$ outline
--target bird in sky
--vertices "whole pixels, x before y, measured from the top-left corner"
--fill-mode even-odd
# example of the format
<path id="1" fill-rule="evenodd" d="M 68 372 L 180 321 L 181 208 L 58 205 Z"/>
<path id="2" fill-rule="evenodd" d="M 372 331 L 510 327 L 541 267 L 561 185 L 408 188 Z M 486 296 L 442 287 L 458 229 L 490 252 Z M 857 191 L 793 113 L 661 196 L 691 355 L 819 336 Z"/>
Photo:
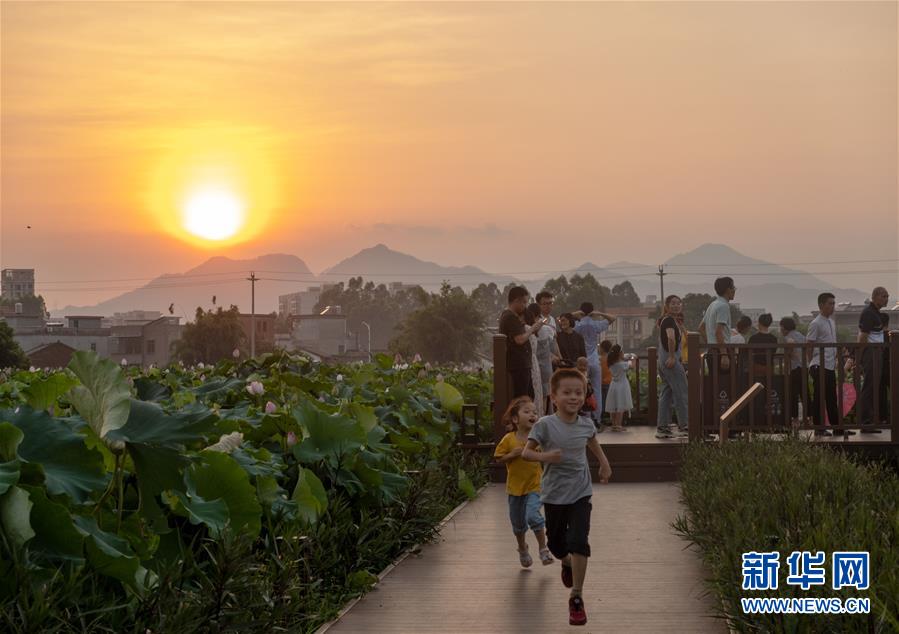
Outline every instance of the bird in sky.
<path id="1" fill-rule="evenodd" d="M 169 313 L 172 314 L 173 314 L 174 310 L 174 305 L 175 304 L 171 303 L 168 309 Z"/>
<path id="2" fill-rule="evenodd" d="M 216 295 L 213 295 L 212 298 L 212 304 L 215 305 L 216 303 Z"/>

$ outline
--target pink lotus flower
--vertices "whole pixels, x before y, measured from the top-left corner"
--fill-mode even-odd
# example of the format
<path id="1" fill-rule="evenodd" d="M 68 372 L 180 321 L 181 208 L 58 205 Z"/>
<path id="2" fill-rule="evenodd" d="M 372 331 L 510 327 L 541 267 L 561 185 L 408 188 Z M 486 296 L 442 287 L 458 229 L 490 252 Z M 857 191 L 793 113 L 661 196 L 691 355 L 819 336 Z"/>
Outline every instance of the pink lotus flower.
<path id="1" fill-rule="evenodd" d="M 266 414 L 274 414 L 277 409 L 277 408 L 276 404 L 271 401 L 268 401 L 265 406 L 265 410 L 264 410 Z"/>
<path id="2" fill-rule="evenodd" d="M 254 395 L 260 395 L 264 394 L 264 387 L 262 383 L 258 381 L 253 381 L 248 384 L 246 388 L 249 394 Z"/>
<path id="3" fill-rule="evenodd" d="M 422 360 L 420 354 L 416 353 L 413 358 L 413 363 L 420 363 Z"/>
<path id="4" fill-rule="evenodd" d="M 286 441 L 288 446 L 293 446 L 297 444 L 298 440 L 297 436 L 296 435 L 293 431 L 289 431 L 287 435 Z"/>

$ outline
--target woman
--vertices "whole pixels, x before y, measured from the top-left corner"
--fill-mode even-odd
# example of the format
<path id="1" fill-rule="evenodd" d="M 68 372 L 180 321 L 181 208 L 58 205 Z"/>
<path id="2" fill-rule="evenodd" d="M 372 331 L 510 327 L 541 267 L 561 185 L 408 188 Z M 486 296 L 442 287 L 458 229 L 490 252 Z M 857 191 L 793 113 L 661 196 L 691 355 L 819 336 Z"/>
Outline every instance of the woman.
<path id="1" fill-rule="evenodd" d="M 552 372 L 552 343 L 554 339 L 553 329 L 545 324 L 536 333 L 530 335 L 530 341 L 532 352 L 532 360 L 531 371 L 535 397 L 534 402 L 537 408 L 538 417 L 546 414 L 546 397 L 549 393 L 549 383 Z M 539 306 L 535 303 L 529 305 L 525 312 L 525 321 L 527 325 L 532 326 L 542 318 Z"/>
<path id="2" fill-rule="evenodd" d="M 672 402 L 677 415 L 678 431 L 677 435 L 682 436 L 687 435 L 688 423 L 688 393 L 687 380 L 682 358 L 682 349 L 684 341 L 682 330 L 678 323 L 678 316 L 682 314 L 683 302 L 679 296 L 671 295 L 665 299 L 663 314 L 658 323 L 659 336 L 658 347 L 658 369 L 662 384 L 659 394 L 659 400 L 656 439 L 674 438 L 670 429 Z"/>
<path id="3" fill-rule="evenodd" d="M 582 335 L 574 330 L 575 320 L 571 313 L 565 313 L 559 317 L 558 324 L 559 322 L 560 330 L 556 336 L 557 344 L 560 352 L 561 364 L 566 367 L 575 367 L 578 359 L 582 357 L 586 357 L 586 349 L 584 339 Z"/>

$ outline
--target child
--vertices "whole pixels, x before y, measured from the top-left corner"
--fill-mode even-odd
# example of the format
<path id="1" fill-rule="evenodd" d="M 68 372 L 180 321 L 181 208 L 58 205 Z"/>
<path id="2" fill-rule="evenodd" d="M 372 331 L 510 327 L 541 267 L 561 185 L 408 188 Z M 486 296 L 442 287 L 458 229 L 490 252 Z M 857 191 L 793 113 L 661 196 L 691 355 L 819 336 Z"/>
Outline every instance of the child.
<path id="1" fill-rule="evenodd" d="M 630 384 L 627 375 L 629 364 L 623 357 L 621 346 L 615 343 L 611 348 L 608 354 L 607 360 L 612 376 L 612 381 L 609 388 L 606 409 L 611 415 L 612 431 L 620 432 L 625 430 L 622 424 L 625 412 L 629 412 L 633 407 Z"/>
<path id="2" fill-rule="evenodd" d="M 549 551 L 562 562 L 562 584 L 572 590 L 569 601 L 569 624 L 583 626 L 587 622 L 582 595 L 590 548 L 588 541 L 590 523 L 592 487 L 586 448 L 590 449 L 599 461 L 599 478 L 601 483 L 607 483 L 611 475 L 610 465 L 598 441 L 593 423 L 588 418 L 577 415 L 585 400 L 587 381 L 577 369 L 563 368 L 556 371 L 551 378 L 551 396 L 556 412 L 542 418 L 531 429 L 522 457 L 526 460 L 541 462 L 545 465 L 542 481 L 541 497 L 545 508 Z"/>
<path id="3" fill-rule="evenodd" d="M 537 421 L 536 409 L 532 400 L 527 396 L 515 398 L 509 405 L 502 419 L 512 430 L 504 436 L 496 448 L 494 455 L 500 463 L 505 463 L 507 470 L 506 488 L 508 495 L 509 513 L 514 535 L 517 540 L 520 564 L 527 569 L 533 562 L 525 540 L 528 527 L 533 530 L 538 543 L 540 561 L 547 566 L 554 561 L 546 544 L 545 521 L 540 512 L 540 488 L 541 468 L 539 463 L 527 462 L 520 457 L 533 424 Z"/>
<path id="4" fill-rule="evenodd" d="M 577 359 L 576 366 L 577 370 L 581 372 L 588 381 L 587 385 L 585 402 L 578 414 L 590 417 L 596 427 L 600 429 L 600 423 L 597 417 L 597 405 L 592 386 L 589 382 L 589 370 L 588 359 L 582 356 Z"/>
<path id="5" fill-rule="evenodd" d="M 612 376 L 608 364 L 608 353 L 612 346 L 611 340 L 603 340 L 600 344 L 600 356 L 602 376 L 602 386 L 601 384 L 603 409 L 600 413 L 600 419 L 602 419 L 607 411 L 606 403 L 610 384 L 612 380 Z"/>

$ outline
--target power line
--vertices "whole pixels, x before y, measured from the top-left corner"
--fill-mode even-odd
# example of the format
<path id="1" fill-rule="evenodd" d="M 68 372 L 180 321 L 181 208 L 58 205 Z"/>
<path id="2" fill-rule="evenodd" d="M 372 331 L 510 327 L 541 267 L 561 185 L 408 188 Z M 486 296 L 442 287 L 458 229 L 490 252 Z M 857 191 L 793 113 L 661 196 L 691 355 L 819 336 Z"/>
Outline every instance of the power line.
<path id="1" fill-rule="evenodd" d="M 393 277 L 408 277 L 412 278 L 431 277 L 443 279 L 466 277 L 486 278 L 508 276 L 551 275 L 557 274 L 572 275 L 592 273 L 592 269 L 558 269 L 537 271 L 472 272 L 413 273 L 407 272 L 380 273 L 360 272 L 322 273 L 317 275 L 292 271 L 278 271 L 262 270 L 257 272 L 278 275 L 288 275 L 292 278 L 266 278 L 270 281 L 295 282 L 321 282 L 325 278 L 363 277 L 368 278 Z M 52 287 L 61 284 L 97 284 L 131 282 L 152 282 L 143 288 L 156 289 L 214 285 L 243 281 L 243 278 L 216 279 L 203 282 L 192 280 L 196 278 L 206 278 L 215 276 L 240 274 L 239 271 L 187 275 L 176 275 L 152 278 L 115 278 L 88 280 L 48 280 L 37 285 L 41 290 L 54 292 L 86 290 L 133 290 L 132 286 L 91 288 L 83 287 Z M 670 267 L 716 267 L 723 271 L 712 273 L 681 271 L 679 275 L 706 276 L 716 276 L 723 272 L 729 272 L 733 275 L 748 276 L 846 275 L 892 273 L 899 271 L 899 267 L 892 269 L 868 269 L 832 271 L 752 272 L 733 271 L 734 268 L 753 266 L 784 266 L 778 263 L 759 263 L 755 264 L 709 264 L 679 265 L 665 264 L 666 275 L 674 275 Z M 639 272 L 608 275 L 605 271 L 621 271 L 633 269 L 653 269 L 649 264 L 617 267 L 599 267 L 597 273 L 604 279 L 658 276 L 658 272 Z M 850 260 L 827 262 L 785 263 L 790 265 L 835 264 L 855 264 L 885 262 L 899 262 L 899 260 Z"/>

